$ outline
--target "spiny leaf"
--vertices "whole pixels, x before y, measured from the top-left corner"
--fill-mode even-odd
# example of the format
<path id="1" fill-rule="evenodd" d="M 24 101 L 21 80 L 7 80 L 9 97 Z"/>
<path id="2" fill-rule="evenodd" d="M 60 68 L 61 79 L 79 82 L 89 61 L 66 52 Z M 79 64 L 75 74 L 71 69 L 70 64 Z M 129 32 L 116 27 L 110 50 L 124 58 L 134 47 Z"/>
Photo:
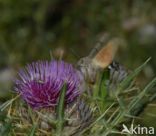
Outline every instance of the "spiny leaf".
<path id="1" fill-rule="evenodd" d="M 57 134 L 60 135 L 61 135 L 62 129 L 63 129 L 64 121 L 64 112 L 65 102 L 65 98 L 67 87 L 66 82 L 61 90 L 58 104 L 57 109 L 57 115 L 56 113 L 57 117 L 57 126 L 56 124 L 57 130 Z"/>
<path id="2" fill-rule="evenodd" d="M 137 103 L 141 102 L 140 101 L 143 97 L 144 96 L 145 96 L 147 92 L 151 90 L 156 84 L 156 78 L 154 78 L 143 90 L 143 91 L 134 98 L 132 102 L 131 100 L 131 103 L 129 105 L 129 111 L 131 111 L 137 104 Z"/>
<path id="3" fill-rule="evenodd" d="M 150 60 L 152 58 L 147 59 L 141 66 L 139 66 L 135 71 L 134 69 L 134 73 L 133 71 L 124 81 L 123 79 L 123 83 L 122 81 L 118 88 L 117 91 L 118 94 L 123 90 L 129 85 L 131 84 L 131 83 L 138 74 L 140 73 Z"/>

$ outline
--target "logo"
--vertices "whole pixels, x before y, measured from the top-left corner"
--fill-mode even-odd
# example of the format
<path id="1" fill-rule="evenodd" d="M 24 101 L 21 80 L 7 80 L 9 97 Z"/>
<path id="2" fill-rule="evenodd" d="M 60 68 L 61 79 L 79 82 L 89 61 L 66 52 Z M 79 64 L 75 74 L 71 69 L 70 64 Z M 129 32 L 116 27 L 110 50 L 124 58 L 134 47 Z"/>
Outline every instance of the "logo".
<path id="1" fill-rule="evenodd" d="M 129 129 L 125 124 L 122 125 L 123 127 L 122 133 L 125 134 L 155 134 L 155 132 L 154 127 L 143 127 L 139 125 L 135 126 L 132 124 L 131 125 Z"/>

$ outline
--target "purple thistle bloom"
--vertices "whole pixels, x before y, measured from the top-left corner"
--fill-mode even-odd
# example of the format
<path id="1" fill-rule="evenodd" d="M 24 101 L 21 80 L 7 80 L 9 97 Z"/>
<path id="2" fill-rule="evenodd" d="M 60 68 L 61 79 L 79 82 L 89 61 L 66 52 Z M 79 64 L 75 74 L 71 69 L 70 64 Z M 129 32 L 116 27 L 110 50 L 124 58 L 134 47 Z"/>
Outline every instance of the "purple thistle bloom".
<path id="1" fill-rule="evenodd" d="M 83 76 L 81 74 L 78 70 L 74 69 L 72 65 L 64 62 L 62 61 L 49 61 L 51 62 L 45 61 L 38 61 L 36 62 L 31 63 L 33 64 L 28 64 L 25 68 L 20 70 L 18 79 L 15 80 L 15 90 L 19 93 L 20 93 L 23 99 L 32 107 L 37 109 L 42 108 L 50 107 L 54 107 L 58 104 L 59 96 L 61 90 L 65 82 L 67 85 L 66 97 L 65 100 L 66 104 L 68 104 L 74 101 L 80 94 L 83 90 L 84 86 Z"/>

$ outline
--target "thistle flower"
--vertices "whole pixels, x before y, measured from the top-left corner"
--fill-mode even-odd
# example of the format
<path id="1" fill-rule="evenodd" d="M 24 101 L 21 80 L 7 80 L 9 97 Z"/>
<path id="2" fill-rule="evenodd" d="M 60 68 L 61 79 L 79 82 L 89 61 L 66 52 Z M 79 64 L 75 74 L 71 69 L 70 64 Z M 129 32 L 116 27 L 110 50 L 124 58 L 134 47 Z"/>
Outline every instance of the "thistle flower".
<path id="1" fill-rule="evenodd" d="M 80 95 L 83 90 L 83 77 L 79 71 L 74 68 L 71 64 L 66 63 L 62 61 L 56 61 L 54 60 L 49 62 L 47 61 L 41 61 L 33 62 L 32 64 L 28 64 L 25 68 L 21 69 L 18 74 L 19 76 L 15 81 L 15 89 L 22 97 L 31 107 L 36 109 L 50 107 L 55 107 L 58 103 L 59 95 L 62 88 L 65 82 L 67 85 L 67 89 L 65 99 L 66 104 L 68 104 L 72 102 Z"/>

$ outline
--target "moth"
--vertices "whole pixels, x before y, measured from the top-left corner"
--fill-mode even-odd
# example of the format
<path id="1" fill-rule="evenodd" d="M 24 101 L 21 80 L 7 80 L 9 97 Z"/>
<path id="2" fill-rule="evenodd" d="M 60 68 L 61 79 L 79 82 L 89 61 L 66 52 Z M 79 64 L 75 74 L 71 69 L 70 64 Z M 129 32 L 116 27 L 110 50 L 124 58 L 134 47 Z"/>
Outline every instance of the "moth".
<path id="1" fill-rule="evenodd" d="M 115 55 L 117 52 L 119 47 L 122 43 L 123 42 L 122 39 L 118 38 L 112 38 L 107 34 L 102 35 L 99 40 L 88 56 L 83 58 L 78 61 L 77 66 L 79 70 L 80 70 L 84 77 L 86 82 L 89 84 L 95 84 L 97 78 L 97 74 L 99 71 L 103 71 L 104 69 L 108 68 L 110 72 L 110 79 L 109 83 L 113 82 L 111 83 L 121 82 L 128 74 L 127 70 L 120 64 L 115 61 L 114 62 Z"/>

